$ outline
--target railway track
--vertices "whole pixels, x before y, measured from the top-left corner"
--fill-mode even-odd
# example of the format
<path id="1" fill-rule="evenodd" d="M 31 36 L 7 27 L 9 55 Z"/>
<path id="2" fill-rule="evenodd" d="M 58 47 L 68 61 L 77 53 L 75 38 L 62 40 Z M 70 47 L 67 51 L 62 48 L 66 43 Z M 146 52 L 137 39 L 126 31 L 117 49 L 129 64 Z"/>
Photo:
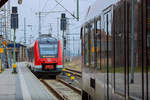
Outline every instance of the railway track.
<path id="1" fill-rule="evenodd" d="M 82 72 L 80 71 L 75 70 L 67 68 L 64 69 L 66 69 L 65 72 L 68 73 L 72 74 L 73 75 L 77 76 L 81 78 L 82 76 Z"/>
<path id="2" fill-rule="evenodd" d="M 59 100 L 81 100 L 81 90 L 78 88 L 74 87 L 68 83 L 58 78 L 55 80 L 47 80 L 41 79 L 41 82 L 46 86 L 48 90 L 54 94 Z"/>

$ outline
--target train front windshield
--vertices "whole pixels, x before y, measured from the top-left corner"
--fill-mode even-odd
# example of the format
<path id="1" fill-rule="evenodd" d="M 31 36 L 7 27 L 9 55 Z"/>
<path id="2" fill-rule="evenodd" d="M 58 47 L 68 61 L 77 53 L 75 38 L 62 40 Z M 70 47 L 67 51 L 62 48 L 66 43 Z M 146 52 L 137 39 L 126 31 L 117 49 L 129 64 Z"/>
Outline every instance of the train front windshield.
<path id="1" fill-rule="evenodd" d="M 44 58 L 48 58 L 57 57 L 58 53 L 58 43 L 46 43 L 44 44 L 39 44 L 40 54 L 41 57 Z"/>

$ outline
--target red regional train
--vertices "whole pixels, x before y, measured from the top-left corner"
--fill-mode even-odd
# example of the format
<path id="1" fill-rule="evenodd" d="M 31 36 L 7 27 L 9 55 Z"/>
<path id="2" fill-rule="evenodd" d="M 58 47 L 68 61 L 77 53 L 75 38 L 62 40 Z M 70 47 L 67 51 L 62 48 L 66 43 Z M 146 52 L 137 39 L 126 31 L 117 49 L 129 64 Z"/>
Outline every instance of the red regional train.
<path id="1" fill-rule="evenodd" d="M 42 36 L 41 34 L 34 43 L 35 44 L 31 44 L 28 48 L 27 50 L 28 58 L 28 66 L 34 73 L 43 74 L 56 75 L 60 73 L 63 67 L 62 52 L 61 44 L 60 40 L 58 40 L 50 35 L 46 34 L 42 34 Z"/>

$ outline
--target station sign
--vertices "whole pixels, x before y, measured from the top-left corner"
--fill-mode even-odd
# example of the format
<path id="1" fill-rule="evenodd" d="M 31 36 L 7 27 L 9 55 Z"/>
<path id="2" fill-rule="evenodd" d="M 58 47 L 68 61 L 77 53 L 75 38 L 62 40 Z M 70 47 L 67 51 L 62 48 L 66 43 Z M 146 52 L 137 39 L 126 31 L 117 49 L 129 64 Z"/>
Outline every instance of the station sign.
<path id="1" fill-rule="evenodd" d="M 14 44 L 8 44 L 8 48 L 14 48 Z M 15 46 L 16 48 L 20 48 L 20 44 L 16 44 Z"/>

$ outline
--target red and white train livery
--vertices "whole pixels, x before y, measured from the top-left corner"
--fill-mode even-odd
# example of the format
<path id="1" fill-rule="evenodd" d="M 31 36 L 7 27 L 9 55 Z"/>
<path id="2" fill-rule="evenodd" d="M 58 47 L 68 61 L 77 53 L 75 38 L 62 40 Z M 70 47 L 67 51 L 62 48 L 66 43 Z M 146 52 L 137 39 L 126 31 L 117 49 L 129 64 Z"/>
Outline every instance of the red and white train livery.
<path id="1" fill-rule="evenodd" d="M 42 73 L 46 73 L 50 74 L 55 75 L 61 72 L 62 68 L 63 68 L 62 51 L 61 44 L 60 40 L 58 40 L 50 35 L 43 34 L 41 35 L 37 39 L 34 44 L 33 44 L 27 49 L 28 55 L 29 68 L 34 72 Z"/>

